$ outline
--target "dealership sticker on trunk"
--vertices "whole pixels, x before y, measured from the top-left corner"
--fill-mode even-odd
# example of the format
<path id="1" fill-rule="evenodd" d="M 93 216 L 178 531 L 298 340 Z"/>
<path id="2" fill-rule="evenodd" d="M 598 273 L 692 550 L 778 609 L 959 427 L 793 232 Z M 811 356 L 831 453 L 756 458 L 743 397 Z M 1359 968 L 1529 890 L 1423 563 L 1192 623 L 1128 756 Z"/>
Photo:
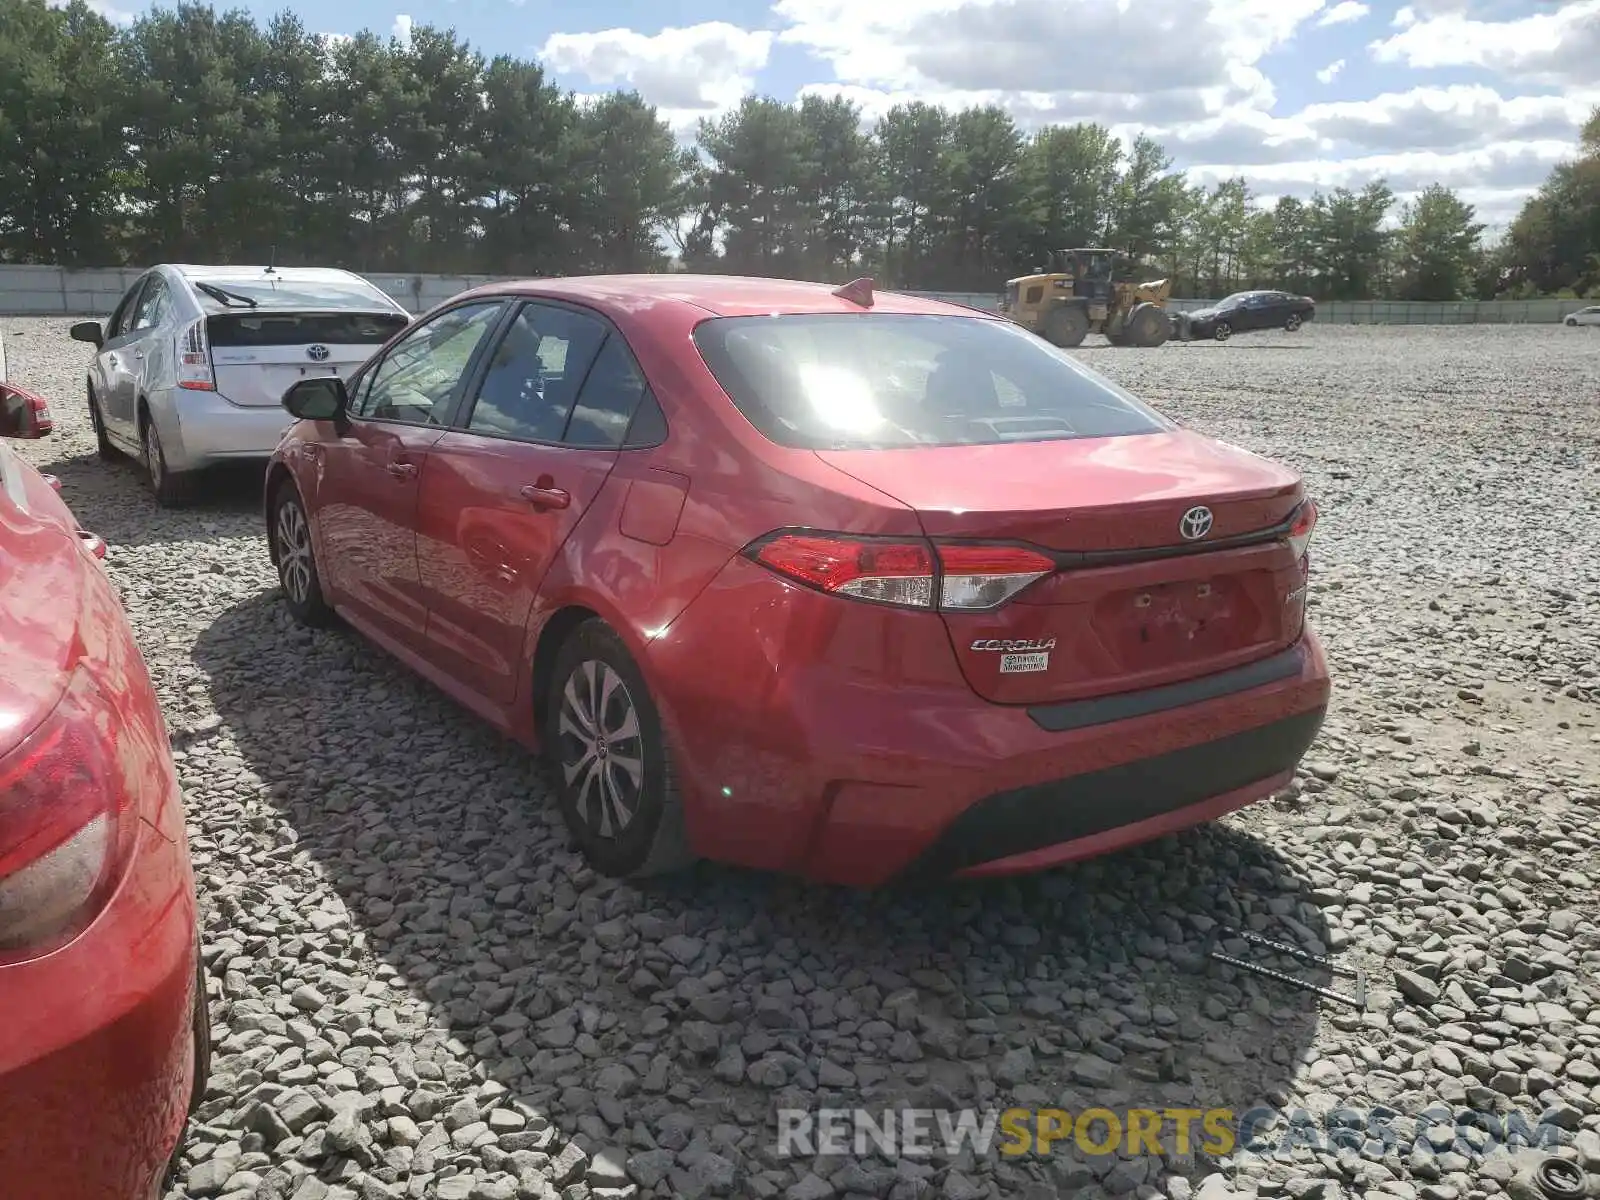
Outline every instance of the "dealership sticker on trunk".
<path id="1" fill-rule="evenodd" d="M 1041 653 L 1008 653 L 1001 656 L 1000 673 L 1024 673 L 1047 671 L 1049 664 L 1049 652 Z"/>

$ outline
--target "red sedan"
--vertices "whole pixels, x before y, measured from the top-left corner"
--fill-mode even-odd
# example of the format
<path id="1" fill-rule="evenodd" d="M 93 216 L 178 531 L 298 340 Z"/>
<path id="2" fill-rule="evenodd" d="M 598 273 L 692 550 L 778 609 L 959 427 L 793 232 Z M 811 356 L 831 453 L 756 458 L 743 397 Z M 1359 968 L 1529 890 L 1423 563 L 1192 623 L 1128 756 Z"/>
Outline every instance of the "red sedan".
<path id="1" fill-rule="evenodd" d="M 53 485 L 0 441 L 0 1016 L 0 1194 L 54 1200 L 146 1200 L 157 1195 L 177 1152 L 191 1106 L 204 1090 L 210 1042 L 183 808 L 162 713 L 117 595 L 99 563 L 105 545 L 79 528 Z M 33 439 L 49 431 L 48 408 L 35 396 L 0 384 L 0 435 Z"/>
<path id="2" fill-rule="evenodd" d="M 609 875 L 652 874 L 704 857 L 860 886 L 906 877 L 1029 871 L 1138 842 L 1226 813 L 1283 787 L 1321 725 L 1331 689 L 1323 653 L 1304 616 L 1314 506 L 1294 471 L 1178 426 L 1043 340 L 978 311 L 849 285 L 664 275 L 535 281 L 471 290 L 421 318 L 348 379 L 306 378 L 284 395 L 293 425 L 269 465 L 265 501 L 270 550 L 292 614 L 313 625 L 336 615 L 500 729 L 554 760 L 564 818 L 590 863 Z"/>

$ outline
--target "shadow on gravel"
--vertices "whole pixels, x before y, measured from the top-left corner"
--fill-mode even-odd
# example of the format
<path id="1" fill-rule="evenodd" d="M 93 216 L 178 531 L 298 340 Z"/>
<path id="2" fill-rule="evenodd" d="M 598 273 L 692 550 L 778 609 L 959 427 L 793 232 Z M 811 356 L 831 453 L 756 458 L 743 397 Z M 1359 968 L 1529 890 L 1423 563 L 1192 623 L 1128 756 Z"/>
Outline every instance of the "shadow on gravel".
<path id="1" fill-rule="evenodd" d="M 193 652 L 220 721 L 174 731 L 193 814 L 218 977 L 286 1013 L 284 992 L 310 984 L 317 996 L 293 1002 L 349 1033 L 376 1024 L 375 1054 L 472 1061 L 534 1115 L 528 1127 L 468 1156 L 448 1145 L 372 1171 L 392 1183 L 449 1164 L 516 1171 L 505 1147 L 557 1152 L 539 1115 L 592 1155 L 607 1148 L 652 1195 L 775 1195 L 811 1170 L 831 1179 L 839 1195 L 932 1195 L 903 1181 L 920 1175 L 949 1197 L 1125 1194 L 1167 1170 L 1194 1171 L 1165 1126 L 1166 1166 L 1141 1154 L 1081 1159 L 1059 1142 L 1048 1158 L 991 1159 L 997 1188 L 968 1191 L 949 1172 L 983 1180 L 969 1156 L 897 1165 L 883 1158 L 781 1160 L 774 1152 L 779 1107 L 1004 1107 L 1244 1109 L 1276 1101 L 1313 1038 L 1319 1013 L 1310 995 L 1202 962 L 1203 935 L 1217 921 L 1319 949 L 1327 933 L 1294 868 L 1260 841 L 1217 826 L 1082 866 L 1016 881 L 857 893 L 708 865 L 644 891 L 595 876 L 569 847 L 541 770 L 529 757 L 349 632 L 301 630 L 271 591 L 229 608 L 201 636 Z M 288 928 L 264 929 L 249 915 L 286 886 L 296 892 Z M 438 1114 L 475 1086 L 458 1067 L 415 1072 L 450 1086 Z M 229 1125 L 236 1103 L 214 1089 L 201 1119 Z M 318 932 L 331 928 L 379 956 L 376 964 Z M 549 1170 L 559 1184 L 583 1172 L 558 1158 Z M 519 1129 L 511 1115 L 490 1132 Z"/>
<path id="2" fill-rule="evenodd" d="M 162 510 L 145 485 L 142 467 L 130 457 L 104 462 L 94 451 L 45 460 L 42 454 L 33 456 L 38 469 L 61 480 L 61 495 L 84 526 L 114 546 L 143 546 L 189 541 L 208 532 L 204 526 L 214 522 L 220 528 L 210 531 L 233 535 L 249 532 L 241 523 L 247 520 L 264 536 L 261 512 L 261 492 L 265 470 L 258 466 L 229 466 L 208 470 L 200 477 L 193 501 L 182 509 Z"/>

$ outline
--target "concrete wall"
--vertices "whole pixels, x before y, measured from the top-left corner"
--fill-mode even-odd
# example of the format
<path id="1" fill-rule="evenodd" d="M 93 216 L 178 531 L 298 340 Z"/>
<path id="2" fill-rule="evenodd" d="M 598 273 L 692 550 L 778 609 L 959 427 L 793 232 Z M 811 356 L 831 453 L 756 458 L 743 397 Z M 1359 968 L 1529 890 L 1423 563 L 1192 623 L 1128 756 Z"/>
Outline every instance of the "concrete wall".
<path id="1" fill-rule="evenodd" d="M 140 272 L 131 268 L 68 270 L 45 266 L 0 265 L 0 315 L 107 316 Z M 1590 303 L 1582 300 L 1535 300 L 1445 303 L 1388 301 L 1325 302 L 1318 305 L 1318 324 L 1546 324 L 1559 322 L 1565 315 Z M 502 278 L 493 276 L 444 276 L 396 274 L 368 274 L 369 279 L 413 313 L 424 311 L 460 292 Z M 988 293 L 913 293 L 991 310 L 998 304 L 999 291 Z M 1197 299 L 1173 299 L 1172 306 L 1185 311 L 1206 306 L 1208 301 Z"/>

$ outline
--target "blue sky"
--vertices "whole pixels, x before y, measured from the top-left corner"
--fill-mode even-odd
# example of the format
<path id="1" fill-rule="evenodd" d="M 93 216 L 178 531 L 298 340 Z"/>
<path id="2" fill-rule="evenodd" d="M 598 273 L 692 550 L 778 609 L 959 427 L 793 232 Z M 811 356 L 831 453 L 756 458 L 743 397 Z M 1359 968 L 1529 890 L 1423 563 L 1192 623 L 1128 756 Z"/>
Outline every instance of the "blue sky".
<path id="1" fill-rule="evenodd" d="M 1243 174 L 1262 199 L 1385 178 L 1404 196 L 1436 181 L 1458 188 L 1492 224 L 1501 224 L 1572 146 L 1583 115 L 1600 101 L 1600 0 L 1413 0 L 1407 7 L 1368 0 L 724 0 L 339 0 L 319 4 L 245 0 L 239 5 L 263 19 L 295 7 L 314 31 L 400 33 L 421 23 L 452 27 L 482 51 L 540 58 L 563 85 L 584 94 L 635 86 L 684 134 L 753 90 L 789 100 L 805 92 L 842 93 L 860 102 L 868 118 L 900 100 L 1003 104 L 1027 128 L 1053 121 L 1098 120 L 1127 137 L 1142 129 L 1155 135 L 1197 183 Z M 151 0 L 91 0 L 119 21 L 149 9 Z"/>

